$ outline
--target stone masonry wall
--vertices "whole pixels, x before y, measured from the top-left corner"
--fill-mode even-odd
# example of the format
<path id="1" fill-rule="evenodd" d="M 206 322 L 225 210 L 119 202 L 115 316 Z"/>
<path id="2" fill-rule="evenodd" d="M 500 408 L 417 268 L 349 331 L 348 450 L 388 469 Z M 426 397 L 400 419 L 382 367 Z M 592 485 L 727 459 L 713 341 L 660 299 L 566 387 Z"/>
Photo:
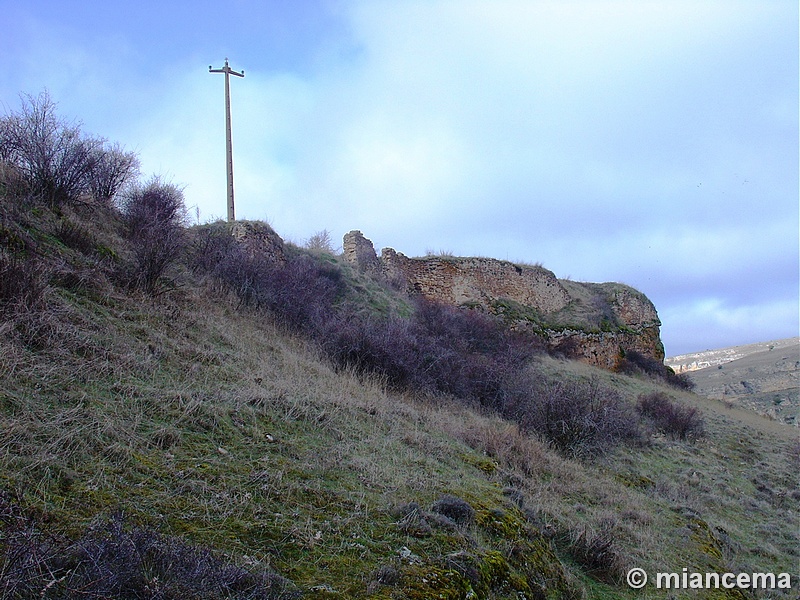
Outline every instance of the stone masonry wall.
<path id="1" fill-rule="evenodd" d="M 386 273 L 401 274 L 408 284 L 409 291 L 453 305 L 478 304 L 488 308 L 492 300 L 506 298 L 546 313 L 560 310 L 570 301 L 570 297 L 553 273 L 541 267 L 516 265 L 512 263 L 488 258 L 459 258 L 441 257 L 409 258 L 391 249 L 383 249 L 381 259 Z"/>
<path id="2" fill-rule="evenodd" d="M 252 256 L 264 256 L 271 262 L 278 264 L 286 263 L 285 247 L 282 238 L 266 223 L 254 221 L 235 221 L 231 227 L 231 234 L 242 247 Z"/>
<path id="3" fill-rule="evenodd" d="M 576 330 L 565 329 L 561 331 L 550 331 L 547 337 L 548 346 L 557 353 L 563 350 L 565 355 L 589 364 L 607 369 L 614 369 L 618 364 L 623 351 L 635 351 L 659 361 L 664 361 L 664 352 L 658 326 L 641 327 L 637 330 L 602 332 L 587 332 Z"/>
<path id="4" fill-rule="evenodd" d="M 344 235 L 342 248 L 345 260 L 351 264 L 357 266 L 358 269 L 373 276 L 380 276 L 383 272 L 383 267 L 376 254 L 373 243 L 368 239 L 358 230 L 353 230 Z"/>
<path id="5" fill-rule="evenodd" d="M 373 244 L 357 230 L 346 234 L 343 245 L 345 259 L 360 270 L 404 286 L 410 294 L 417 294 L 455 306 L 478 305 L 490 309 L 494 300 L 508 300 L 533 309 L 546 318 L 550 316 L 556 321 L 572 307 L 601 299 L 614 324 L 609 330 L 591 331 L 566 324 L 546 329 L 547 343 L 551 348 L 588 363 L 605 368 L 614 368 L 622 352 L 633 350 L 660 361 L 665 357 L 660 337 L 660 323 L 655 307 L 641 292 L 620 284 L 583 284 L 572 282 L 562 282 L 550 271 L 539 266 L 518 265 L 505 261 L 487 258 L 461 258 L 441 256 L 410 258 L 390 248 L 382 249 L 380 260 L 376 255 Z"/>

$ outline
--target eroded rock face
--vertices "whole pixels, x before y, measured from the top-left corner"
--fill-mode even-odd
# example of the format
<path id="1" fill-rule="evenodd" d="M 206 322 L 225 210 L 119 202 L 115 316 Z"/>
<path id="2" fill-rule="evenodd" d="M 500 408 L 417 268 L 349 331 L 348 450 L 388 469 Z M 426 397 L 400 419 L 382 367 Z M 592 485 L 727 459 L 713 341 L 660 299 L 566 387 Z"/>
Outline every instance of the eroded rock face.
<path id="1" fill-rule="evenodd" d="M 264 256 L 271 262 L 283 265 L 286 261 L 284 242 L 280 236 L 266 223 L 253 221 L 237 221 L 231 225 L 231 234 L 248 252 L 252 256 Z"/>
<path id="2" fill-rule="evenodd" d="M 347 233 L 344 240 L 345 259 L 360 270 L 403 287 L 411 294 L 416 294 L 455 306 L 472 306 L 494 311 L 498 301 L 511 302 L 521 307 L 525 315 L 510 319 L 521 326 L 531 326 L 530 316 L 534 315 L 552 350 L 600 367 L 614 369 L 624 351 L 634 351 L 663 362 L 664 353 L 660 337 L 660 321 L 653 303 L 639 291 L 621 284 L 586 284 L 560 280 L 550 271 L 540 266 L 522 265 L 489 258 L 463 258 L 444 256 L 410 258 L 390 248 L 383 249 L 380 258 L 376 256 L 373 244 L 358 231 Z"/>

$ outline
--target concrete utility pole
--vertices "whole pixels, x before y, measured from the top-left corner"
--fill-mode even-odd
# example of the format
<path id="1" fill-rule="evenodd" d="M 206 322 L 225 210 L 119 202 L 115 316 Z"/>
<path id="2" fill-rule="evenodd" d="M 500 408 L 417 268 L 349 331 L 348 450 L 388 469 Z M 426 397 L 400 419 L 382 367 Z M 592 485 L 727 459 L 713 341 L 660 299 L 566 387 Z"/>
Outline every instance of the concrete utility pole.
<path id="1" fill-rule="evenodd" d="M 209 65 L 209 72 L 214 73 L 225 73 L 225 99 L 226 121 L 226 148 L 227 170 L 227 217 L 229 222 L 235 221 L 234 198 L 233 173 L 232 144 L 230 98 L 229 75 L 234 75 L 240 77 L 244 77 L 244 70 L 240 73 L 230 69 L 227 57 L 223 69 L 214 69 Z"/>

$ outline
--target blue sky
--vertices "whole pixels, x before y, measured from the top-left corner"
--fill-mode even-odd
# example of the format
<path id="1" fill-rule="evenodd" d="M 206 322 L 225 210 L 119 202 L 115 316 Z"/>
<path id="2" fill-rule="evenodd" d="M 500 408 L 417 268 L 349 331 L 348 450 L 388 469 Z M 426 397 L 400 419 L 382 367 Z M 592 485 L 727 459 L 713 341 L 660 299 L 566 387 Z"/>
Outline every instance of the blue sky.
<path id="1" fill-rule="evenodd" d="M 139 153 L 145 175 L 157 173 L 185 186 L 187 204 L 198 208 L 202 222 L 225 214 L 223 77 L 208 73 L 208 66 L 221 67 L 225 58 L 246 77 L 231 81 L 237 217 L 268 220 L 283 237 L 298 243 L 325 229 L 337 240 L 350 229 L 361 229 L 379 248 L 389 246 L 412 257 L 438 251 L 541 263 L 559 276 L 585 281 L 621 281 L 644 291 L 658 308 L 667 355 L 798 335 L 798 5 L 796 0 L 588 1 L 369 1 L 93 2 L 0 1 L 5 23 L 0 41 L 0 100 L 7 111 L 19 107 L 19 94 L 48 90 L 64 116 L 82 121 L 84 131 L 114 140 Z"/>

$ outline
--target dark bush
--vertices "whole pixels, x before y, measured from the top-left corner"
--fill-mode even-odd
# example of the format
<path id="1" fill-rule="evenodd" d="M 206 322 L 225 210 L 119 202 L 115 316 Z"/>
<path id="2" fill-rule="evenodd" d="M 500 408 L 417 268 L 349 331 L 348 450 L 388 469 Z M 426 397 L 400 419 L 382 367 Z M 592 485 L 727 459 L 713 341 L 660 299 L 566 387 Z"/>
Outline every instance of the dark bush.
<path id="1" fill-rule="evenodd" d="M 25 312 L 33 310 L 41 306 L 46 286 L 42 274 L 42 268 L 34 259 L 17 257 L 0 251 L 0 315 L 18 310 Z"/>
<path id="2" fill-rule="evenodd" d="M 676 374 L 672 368 L 665 366 L 664 380 L 670 385 L 676 388 L 688 391 L 694 390 L 696 386 L 695 382 L 691 380 L 690 376 L 686 373 Z"/>
<path id="3" fill-rule="evenodd" d="M 129 283 L 134 287 L 140 288 L 153 296 L 163 291 L 164 277 L 168 267 L 176 261 L 185 244 L 185 232 L 184 227 L 186 214 L 182 190 L 175 185 L 162 182 L 158 177 L 154 177 L 144 185 L 134 187 L 122 201 L 122 212 L 134 257 L 133 271 L 128 274 Z"/>
<path id="4" fill-rule="evenodd" d="M 57 115 L 56 106 L 46 91 L 35 97 L 28 94 L 22 96 L 21 110 L 7 115 L 0 120 L 0 161 L 12 166 L 29 185 L 33 193 L 53 205 L 78 201 L 84 194 L 93 194 L 100 200 L 109 201 L 126 181 L 135 176 L 138 162 L 135 154 L 125 152 L 117 145 L 109 147 L 104 139 L 86 136 L 80 132 L 80 123 L 68 122 Z"/>
<path id="5" fill-rule="evenodd" d="M 239 299 L 240 305 L 260 308 L 262 286 L 276 267 L 264 257 L 248 254 L 231 234 L 225 223 L 216 223 L 194 229 L 188 257 L 189 266 L 194 273 L 206 275 L 222 290 L 232 293 Z"/>
<path id="6" fill-rule="evenodd" d="M 600 384 L 596 379 L 547 383 L 532 382 L 530 394 L 514 407 L 513 417 L 526 428 L 539 434 L 565 455 L 573 457 L 588 457 L 601 454 L 621 443 L 637 441 L 641 436 L 636 415 L 631 406 L 613 389 Z"/>
<path id="7" fill-rule="evenodd" d="M 319 338 L 325 352 L 337 364 L 354 368 L 359 371 L 380 374 L 390 385 L 446 394 L 477 402 L 492 409 L 501 410 L 515 391 L 519 370 L 537 348 L 506 329 L 496 318 L 467 310 L 439 305 L 419 299 L 414 315 L 408 319 L 397 317 L 381 318 L 365 316 L 344 309 L 325 325 Z"/>
<path id="8" fill-rule="evenodd" d="M 683 374 L 678 375 L 669 367 L 662 362 L 646 356 L 634 350 L 627 350 L 617 365 L 617 371 L 629 374 L 638 374 L 643 373 L 653 377 L 660 378 L 670 385 L 679 389 L 692 390 L 696 385 L 691 381 L 687 375 Z"/>
<path id="9" fill-rule="evenodd" d="M 225 561 L 208 550 L 187 544 L 177 539 L 162 536 L 151 530 L 138 528 L 126 532 L 120 519 L 116 518 L 91 528 L 78 540 L 71 542 L 45 535 L 17 515 L 14 520 L 8 519 L 0 552 L 0 595 L 4 598 L 52 598 L 75 599 L 82 598 L 181 599 L 185 598 L 271 600 L 299 598 L 297 588 L 287 580 L 266 569 L 256 573 L 244 569 Z"/>
<path id="10" fill-rule="evenodd" d="M 673 401 L 665 394 L 661 392 L 640 396 L 637 407 L 639 413 L 650 419 L 657 430 L 674 437 L 682 439 L 702 437 L 704 433 L 704 423 L 701 412 L 695 407 L 684 406 Z"/>
<path id="11" fill-rule="evenodd" d="M 5 159 L 18 168 L 36 192 L 53 204 L 76 199 L 85 191 L 91 169 L 92 155 L 102 145 L 99 141 L 82 138 L 79 125 L 65 121 L 56 114 L 56 106 L 47 92 L 43 92 L 37 97 L 23 94 L 21 111 L 5 117 L 0 133 L 3 137 L 0 143 L 4 148 Z"/>
<path id="12" fill-rule="evenodd" d="M 344 294 L 345 288 L 341 272 L 338 267 L 318 258 L 302 254 L 290 257 L 283 263 L 276 263 L 261 255 L 248 252 L 236 241 L 225 226 L 213 225 L 195 230 L 189 260 L 190 267 L 196 273 L 206 273 L 224 289 L 236 295 L 241 304 L 270 311 L 276 322 L 295 332 L 303 332 L 316 339 L 326 327 L 326 323 L 335 317 L 336 305 Z"/>
<path id="13" fill-rule="evenodd" d="M 338 267 L 305 255 L 289 258 L 285 264 L 272 270 L 267 277 L 259 281 L 257 289 L 260 305 L 269 309 L 280 323 L 292 330 L 305 332 L 315 337 L 322 331 L 326 322 L 333 318 L 335 304 L 345 291 L 341 272 Z"/>
<path id="14" fill-rule="evenodd" d="M 395 388 L 412 387 L 423 390 L 427 384 L 427 380 L 420 371 L 420 355 L 414 351 L 418 343 L 416 332 L 409 321 L 398 317 L 382 319 L 359 315 L 353 312 L 343 312 L 326 322 L 319 332 L 318 339 L 324 352 L 336 365 L 346 368 L 351 368 L 358 372 L 375 374 L 385 379 L 388 385 Z"/>
<path id="15" fill-rule="evenodd" d="M 607 583 L 614 584 L 618 583 L 624 574 L 626 567 L 623 559 L 618 550 L 612 527 L 604 527 L 597 531 L 591 531 L 585 527 L 577 531 L 571 532 L 562 543 L 569 554 L 586 572 L 596 579 Z"/>
<path id="16" fill-rule="evenodd" d="M 462 499 L 449 494 L 444 494 L 431 508 L 432 512 L 443 515 L 451 520 L 460 526 L 468 526 L 474 523 L 476 513 L 473 507 L 469 503 Z"/>
<path id="17" fill-rule="evenodd" d="M 542 348 L 537 338 L 512 331 L 497 317 L 473 310 L 453 308 L 439 303 L 421 300 L 417 304 L 414 320 L 426 335 L 428 352 L 423 369 L 437 380 L 439 390 L 459 397 L 477 400 L 484 406 L 502 410 L 511 396 L 517 393 L 518 375 L 526 362 Z"/>
<path id="18" fill-rule="evenodd" d="M 128 183 L 135 180 L 139 172 L 139 160 L 135 153 L 126 151 L 118 144 L 108 145 L 104 142 L 101 146 L 94 149 L 90 158 L 90 166 L 88 176 L 88 187 L 90 192 L 95 199 L 105 204 L 110 205 L 112 201 L 120 190 Z"/>
<path id="19" fill-rule="evenodd" d="M 188 265 L 194 273 L 208 275 L 219 278 L 225 274 L 225 264 L 234 254 L 238 260 L 243 259 L 244 254 L 236 240 L 231 234 L 226 225 L 221 222 L 215 223 L 192 228 L 191 242 L 188 254 Z"/>
<path id="20" fill-rule="evenodd" d="M 558 358 L 573 359 L 579 357 L 580 353 L 580 345 L 575 337 L 571 336 L 565 336 L 549 349 L 549 353 L 553 356 Z"/>

